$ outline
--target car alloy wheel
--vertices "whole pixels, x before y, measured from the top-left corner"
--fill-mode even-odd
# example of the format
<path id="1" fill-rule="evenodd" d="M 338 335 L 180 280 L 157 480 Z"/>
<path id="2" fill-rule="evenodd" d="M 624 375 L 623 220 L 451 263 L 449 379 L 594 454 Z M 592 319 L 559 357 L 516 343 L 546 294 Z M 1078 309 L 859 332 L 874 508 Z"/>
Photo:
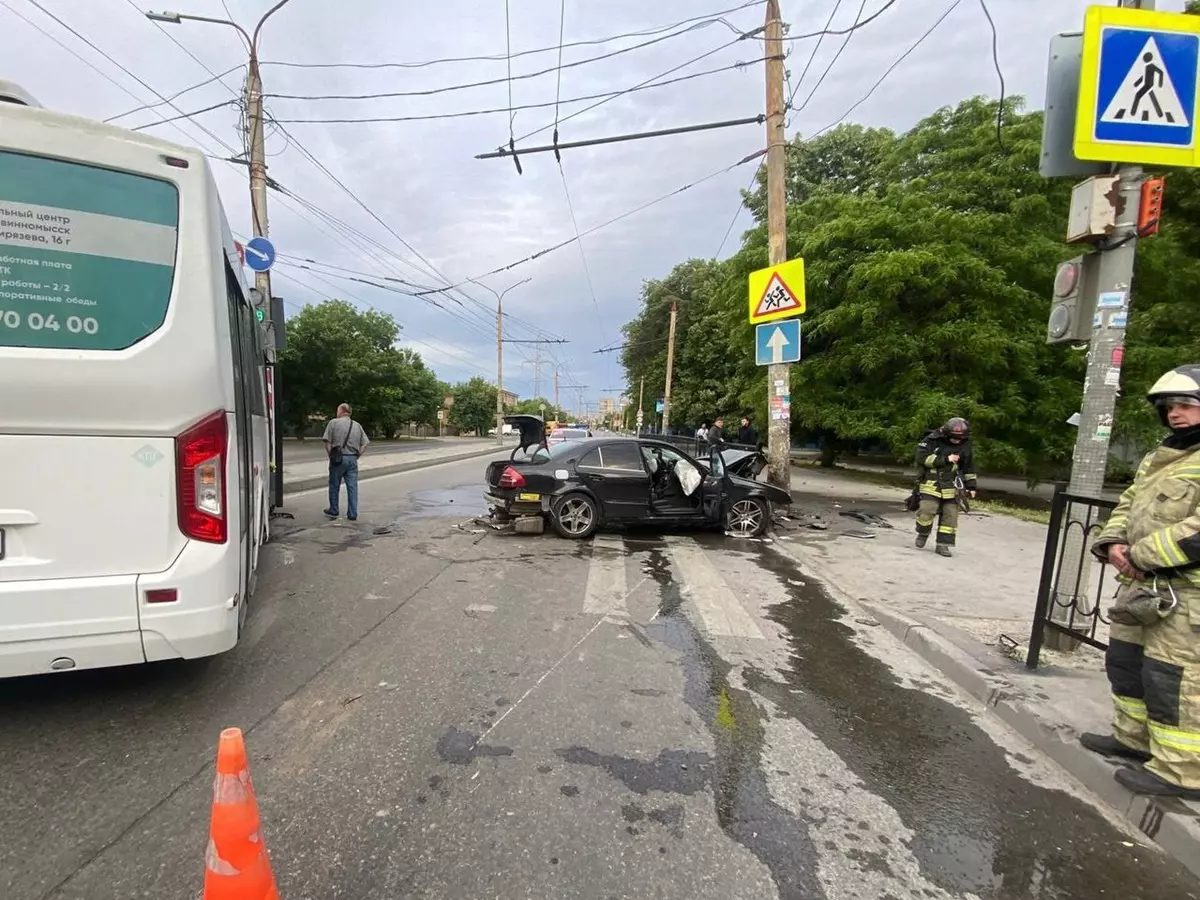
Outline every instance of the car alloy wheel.
<path id="1" fill-rule="evenodd" d="M 583 494 L 574 494 L 566 497 L 558 504 L 554 512 L 554 521 L 558 531 L 565 537 L 579 539 L 587 536 L 595 529 L 597 511 L 594 503 Z"/>
<path id="2" fill-rule="evenodd" d="M 732 504 L 729 510 L 727 518 L 727 530 L 740 536 L 751 537 L 760 535 L 766 528 L 766 510 L 764 505 L 761 501 L 754 499 L 743 499 Z"/>

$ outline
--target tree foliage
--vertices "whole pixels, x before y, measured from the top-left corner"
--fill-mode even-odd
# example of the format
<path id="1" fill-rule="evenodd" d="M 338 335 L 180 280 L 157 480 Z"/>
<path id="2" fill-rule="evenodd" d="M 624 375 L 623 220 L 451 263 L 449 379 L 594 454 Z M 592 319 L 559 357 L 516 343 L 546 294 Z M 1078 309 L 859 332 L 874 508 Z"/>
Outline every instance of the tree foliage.
<path id="1" fill-rule="evenodd" d="M 400 331 L 392 317 L 376 311 L 361 312 L 345 301 L 332 301 L 308 307 L 287 321 L 287 347 L 279 354 L 280 392 L 280 416 L 295 433 L 303 433 L 313 417 L 331 417 L 339 404 L 346 401 L 353 406 L 355 419 L 376 436 L 393 436 L 401 426 L 410 422 L 433 424 L 442 401 L 438 380 L 416 352 L 394 346 Z"/>
<path id="2" fill-rule="evenodd" d="M 998 103 L 976 98 L 936 112 L 902 135 L 848 124 L 810 141 L 796 139 L 787 149 L 788 256 L 805 258 L 808 307 L 804 320 L 804 360 L 791 371 L 792 431 L 796 439 L 816 439 L 833 450 L 882 443 L 906 459 L 919 436 L 952 415 L 968 416 L 976 430 L 981 466 L 1042 476 L 1069 463 L 1076 432 L 1064 421 L 1079 407 L 1084 369 L 1083 353 L 1044 343 L 1055 266 L 1079 251 L 1063 244 L 1071 182 L 1043 179 L 1038 172 L 1042 114 L 1022 112 L 1019 98 L 1005 101 L 1002 134 L 997 134 Z M 667 322 L 672 299 L 679 305 L 672 422 L 685 427 L 747 413 L 761 431 L 766 423 L 766 377 L 753 361 L 753 328 L 746 321 L 746 276 L 768 264 L 762 180 L 745 201 L 757 220 L 735 255 L 724 261 L 688 259 L 661 279 L 644 282 L 641 311 L 624 329 L 627 341 L 622 357 L 633 392 L 645 376 L 648 398 L 659 398 L 665 372 Z M 1170 176 L 1162 234 L 1140 243 L 1117 433 L 1144 445 L 1158 433 L 1157 421 L 1143 400 L 1146 388 L 1163 370 L 1200 356 L 1200 336 L 1190 322 L 1200 275 L 1200 180 L 1192 171 Z"/>
<path id="3" fill-rule="evenodd" d="M 477 376 L 452 388 L 453 403 L 449 417 L 451 424 L 461 429 L 484 434 L 495 426 L 497 389 L 484 378 Z"/>

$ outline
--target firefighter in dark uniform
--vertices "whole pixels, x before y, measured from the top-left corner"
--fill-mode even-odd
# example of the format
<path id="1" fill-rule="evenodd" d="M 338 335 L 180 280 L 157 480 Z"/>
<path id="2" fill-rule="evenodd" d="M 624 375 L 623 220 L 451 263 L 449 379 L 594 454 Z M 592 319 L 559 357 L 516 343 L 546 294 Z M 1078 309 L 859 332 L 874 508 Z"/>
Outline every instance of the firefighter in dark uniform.
<path id="1" fill-rule="evenodd" d="M 936 553 L 950 558 L 956 539 L 959 512 L 958 492 L 963 491 L 972 499 L 976 493 L 976 476 L 967 420 L 956 416 L 929 434 L 917 445 L 916 462 L 919 474 L 919 491 L 920 499 L 916 521 L 916 548 L 924 548 L 937 521 Z"/>

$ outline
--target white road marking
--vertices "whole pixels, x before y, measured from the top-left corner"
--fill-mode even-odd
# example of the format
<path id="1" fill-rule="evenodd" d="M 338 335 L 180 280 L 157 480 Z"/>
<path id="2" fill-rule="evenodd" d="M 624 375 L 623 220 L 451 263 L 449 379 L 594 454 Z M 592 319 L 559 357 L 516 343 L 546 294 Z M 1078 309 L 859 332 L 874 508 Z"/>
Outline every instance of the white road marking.
<path id="1" fill-rule="evenodd" d="M 689 538 L 667 540 L 673 563 L 674 576 L 679 583 L 682 597 L 693 602 L 707 631 L 712 635 L 762 640 L 764 636 L 757 624 L 730 589 L 719 571 L 709 558 L 705 550 Z"/>
<path id="2" fill-rule="evenodd" d="M 628 593 L 626 575 L 626 551 L 621 536 L 599 535 L 592 540 L 591 557 L 584 597 L 584 613 L 606 616 L 606 620 L 623 624 L 627 621 L 629 616 L 625 601 Z"/>

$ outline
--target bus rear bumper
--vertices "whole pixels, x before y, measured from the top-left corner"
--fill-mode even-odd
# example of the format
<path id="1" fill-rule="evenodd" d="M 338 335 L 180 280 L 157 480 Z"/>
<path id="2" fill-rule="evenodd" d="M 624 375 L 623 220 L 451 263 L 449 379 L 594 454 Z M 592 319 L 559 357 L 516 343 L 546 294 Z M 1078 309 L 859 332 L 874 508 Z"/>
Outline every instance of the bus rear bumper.
<path id="1" fill-rule="evenodd" d="M 229 554 L 226 547 L 189 542 L 169 570 L 151 575 L 92 577 L 0 582 L 0 678 L 129 665 L 171 659 L 191 659 L 214 655 L 233 649 L 238 639 L 239 570 L 237 557 Z M 174 590 L 177 598 L 171 602 L 148 603 L 147 591 Z"/>
<path id="2" fill-rule="evenodd" d="M 231 650 L 237 644 L 240 569 L 237 556 L 230 553 L 228 546 L 189 541 L 171 568 L 164 572 L 140 576 L 137 580 L 140 624 L 146 660 L 191 659 L 215 655 Z M 164 603 L 147 603 L 148 592 L 174 589 L 178 600 Z"/>

